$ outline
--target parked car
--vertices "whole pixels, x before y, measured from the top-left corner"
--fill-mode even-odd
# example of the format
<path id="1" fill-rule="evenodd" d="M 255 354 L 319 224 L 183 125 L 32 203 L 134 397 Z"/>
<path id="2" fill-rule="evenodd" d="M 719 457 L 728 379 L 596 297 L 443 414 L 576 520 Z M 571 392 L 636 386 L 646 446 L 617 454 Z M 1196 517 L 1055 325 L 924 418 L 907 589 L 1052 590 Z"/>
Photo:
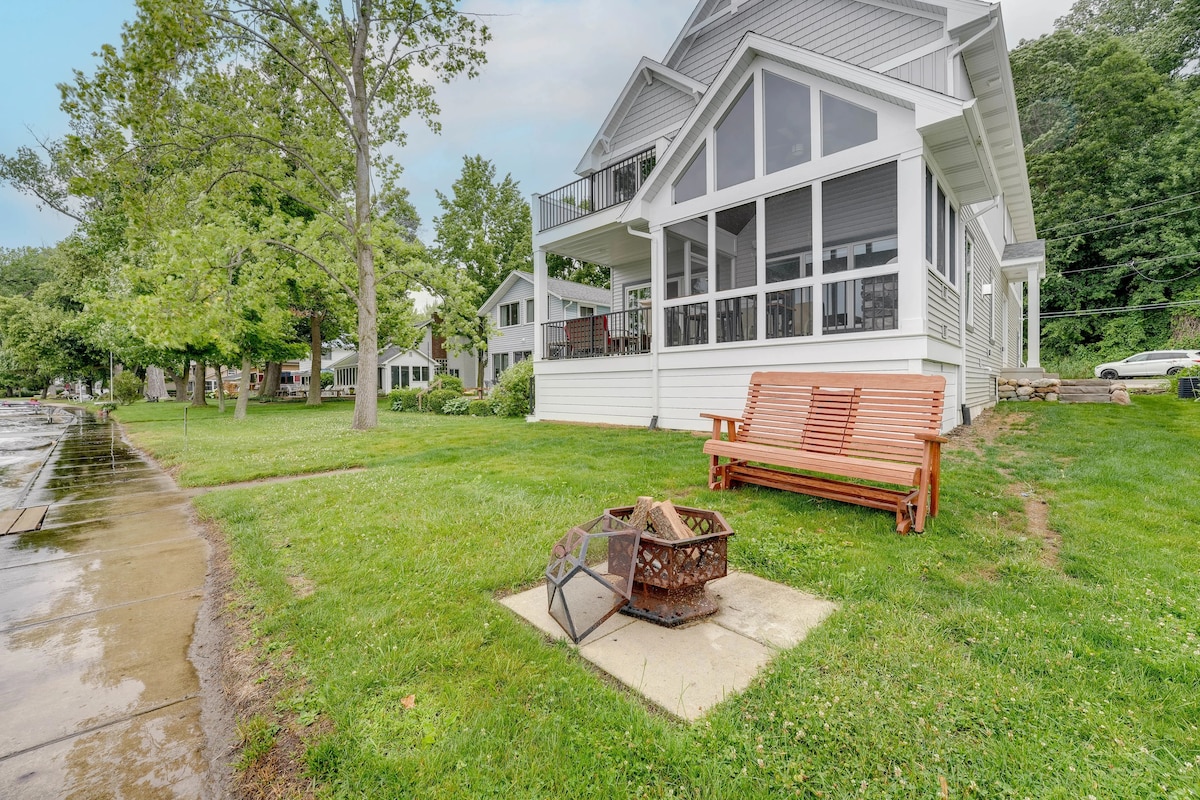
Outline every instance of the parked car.
<path id="1" fill-rule="evenodd" d="M 1094 368 L 1095 377 L 1110 380 L 1120 378 L 1165 376 L 1173 375 L 1188 367 L 1200 365 L 1200 351 L 1170 350 L 1172 351 L 1149 351 L 1136 354 L 1121 361 L 1104 363 Z"/>

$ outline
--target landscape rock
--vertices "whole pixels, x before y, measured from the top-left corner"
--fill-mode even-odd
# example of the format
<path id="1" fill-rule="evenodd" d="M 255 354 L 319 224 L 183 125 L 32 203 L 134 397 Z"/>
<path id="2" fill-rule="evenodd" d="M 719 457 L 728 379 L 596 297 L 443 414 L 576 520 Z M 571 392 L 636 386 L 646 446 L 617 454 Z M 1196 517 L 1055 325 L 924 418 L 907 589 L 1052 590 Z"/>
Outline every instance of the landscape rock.
<path id="1" fill-rule="evenodd" d="M 1111 402 L 1122 405 L 1131 405 L 1131 401 L 1129 393 L 1124 389 L 1112 391 L 1110 394 L 1110 398 Z"/>

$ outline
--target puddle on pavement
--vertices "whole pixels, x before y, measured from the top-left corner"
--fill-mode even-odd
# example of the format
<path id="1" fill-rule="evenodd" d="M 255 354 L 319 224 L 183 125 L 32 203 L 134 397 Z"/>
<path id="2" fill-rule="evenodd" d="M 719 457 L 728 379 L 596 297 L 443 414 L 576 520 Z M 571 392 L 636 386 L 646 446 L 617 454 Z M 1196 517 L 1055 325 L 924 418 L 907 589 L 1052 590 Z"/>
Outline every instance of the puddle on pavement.
<path id="1" fill-rule="evenodd" d="M 43 530 L 0 537 L 0 721 L 0 797 L 55 797 L 200 798 L 220 795 L 221 780 L 209 774 L 200 715 L 200 680 L 188 655 L 204 590 L 208 546 L 191 526 L 186 498 L 159 470 L 125 445 L 116 426 L 77 412 L 13 406 L 0 407 L 0 508 L 50 505 Z"/>

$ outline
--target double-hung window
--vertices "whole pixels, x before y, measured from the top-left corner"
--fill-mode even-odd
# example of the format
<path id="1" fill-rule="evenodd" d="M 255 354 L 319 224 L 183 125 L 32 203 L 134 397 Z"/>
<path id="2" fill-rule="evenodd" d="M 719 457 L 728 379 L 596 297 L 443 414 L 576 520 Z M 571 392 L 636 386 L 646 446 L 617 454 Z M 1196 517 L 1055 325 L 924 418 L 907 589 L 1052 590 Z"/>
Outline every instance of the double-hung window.
<path id="1" fill-rule="evenodd" d="M 520 302 L 513 302 L 499 306 L 499 318 L 498 323 L 500 327 L 510 327 L 520 324 Z"/>
<path id="2" fill-rule="evenodd" d="M 958 286 L 957 254 L 959 237 L 958 230 L 958 213 L 941 184 L 927 166 L 925 178 L 925 258 L 927 263 L 952 285 Z"/>

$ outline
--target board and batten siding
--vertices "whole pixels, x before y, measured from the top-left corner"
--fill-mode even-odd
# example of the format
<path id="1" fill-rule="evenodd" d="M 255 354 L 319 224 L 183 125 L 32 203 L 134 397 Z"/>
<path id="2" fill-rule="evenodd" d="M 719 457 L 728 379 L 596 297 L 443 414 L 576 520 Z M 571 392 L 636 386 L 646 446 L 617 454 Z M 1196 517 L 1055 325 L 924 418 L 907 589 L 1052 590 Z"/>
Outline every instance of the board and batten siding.
<path id="1" fill-rule="evenodd" d="M 947 59 L 951 48 L 947 47 L 890 70 L 884 74 L 933 91 L 945 94 L 948 88 L 947 79 Z"/>
<path id="2" fill-rule="evenodd" d="M 960 343 L 960 293 L 933 270 L 927 269 L 927 331 L 930 336 L 956 345 Z"/>
<path id="3" fill-rule="evenodd" d="M 614 160 L 621 160 L 628 156 L 624 151 L 633 145 L 667 129 L 677 130 L 690 115 L 696 104 L 696 98 L 660 80 L 653 80 L 649 85 L 643 84 L 628 112 L 619 125 L 610 142 L 610 152 L 621 154 Z"/>
<path id="4" fill-rule="evenodd" d="M 669 66 L 705 84 L 710 84 L 746 32 L 758 32 L 780 41 L 864 67 L 880 64 L 937 41 L 944 35 L 944 22 L 849 0 L 761 0 L 700 32 Z"/>

